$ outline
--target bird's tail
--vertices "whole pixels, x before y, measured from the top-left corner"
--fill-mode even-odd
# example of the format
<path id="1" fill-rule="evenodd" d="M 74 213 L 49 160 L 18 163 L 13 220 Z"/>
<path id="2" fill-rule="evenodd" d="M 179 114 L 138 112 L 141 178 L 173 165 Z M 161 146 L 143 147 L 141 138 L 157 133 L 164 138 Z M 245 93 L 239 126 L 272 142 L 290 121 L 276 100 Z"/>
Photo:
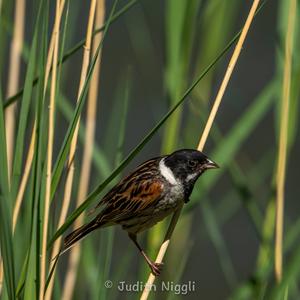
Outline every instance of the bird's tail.
<path id="1" fill-rule="evenodd" d="M 91 222 L 80 227 L 72 232 L 68 235 L 66 237 L 64 240 L 64 247 L 62 252 L 60 253 L 62 254 L 70 249 L 75 243 L 83 238 L 89 233 L 94 230 L 100 227 L 98 223 L 94 220 L 91 221 Z"/>

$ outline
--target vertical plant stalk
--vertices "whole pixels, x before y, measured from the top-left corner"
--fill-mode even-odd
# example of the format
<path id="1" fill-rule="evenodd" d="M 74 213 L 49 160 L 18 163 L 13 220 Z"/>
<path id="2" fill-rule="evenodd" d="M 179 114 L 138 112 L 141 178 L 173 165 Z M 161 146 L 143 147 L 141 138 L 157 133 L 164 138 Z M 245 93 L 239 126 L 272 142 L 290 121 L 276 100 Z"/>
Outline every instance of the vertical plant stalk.
<path id="1" fill-rule="evenodd" d="M 254 0 L 241 34 L 231 58 L 225 74 L 211 111 L 203 132 L 198 145 L 197 149 L 202 151 L 206 142 L 217 112 L 219 108 L 221 102 L 227 86 L 238 58 L 242 49 L 243 44 L 253 19 L 260 0 Z"/>
<path id="2" fill-rule="evenodd" d="M 13 212 L 13 222 L 12 226 L 13 234 L 14 234 L 20 209 L 21 207 L 23 196 L 26 188 L 27 180 L 29 176 L 31 168 L 31 164 L 33 160 L 35 147 L 35 140 L 36 136 L 35 132 L 36 128 L 36 123 L 34 123 L 33 133 L 29 147 L 28 153 L 22 178 L 17 196 Z"/>
<path id="3" fill-rule="evenodd" d="M 21 63 L 21 53 L 23 45 L 24 39 L 24 35 L 25 5 L 25 0 L 16 0 L 15 6 L 14 25 L 13 37 L 11 45 L 10 54 L 11 52 L 9 64 L 8 80 L 7 97 L 14 95 L 18 90 L 19 82 L 19 78 Z M 7 156 L 8 162 L 9 180 L 11 175 L 13 156 L 14 141 L 15 129 L 15 116 L 16 104 L 14 104 L 5 111 L 5 118 L 7 146 Z"/>
<path id="4" fill-rule="evenodd" d="M 95 127 L 94 122 L 96 110 L 96 96 L 95 97 L 95 102 L 91 107 L 89 99 L 88 110 L 86 134 L 90 137 L 87 139 L 88 143 L 84 143 L 88 150 L 84 149 L 84 158 L 83 165 L 88 169 L 83 176 L 87 181 L 87 185 L 89 180 L 90 166 L 86 166 L 87 160 L 91 161 L 92 152 L 94 139 L 94 129 Z M 58 229 L 64 223 L 66 218 L 70 202 L 70 195 L 67 199 L 65 196 L 64 200 L 59 220 L 58 225 Z M 59 251 L 61 243 L 61 238 L 59 238 L 54 245 L 51 256 L 51 270 L 55 262 L 54 259 Z M 52 295 L 54 282 L 54 276 L 56 269 L 54 266 L 53 274 L 50 281 L 46 294 L 46 300 L 50 300 Z M 69 293 L 72 295 L 71 289 L 66 290 L 65 288 L 63 294 Z M 79 192 L 82 195 L 80 192 L 82 183 L 80 183 Z M 90 20 L 93 22 L 93 18 L 91 16 Z M 93 90 L 93 83 L 90 90 Z M 67 299 L 66 296 L 63 296 L 63 299 Z M 94 9 L 92 5 L 90 9 Z M 86 150 L 88 152 L 86 155 Z M 87 186 L 85 188 L 87 191 Z M 90 12 L 90 14 L 94 12 Z M 80 95 L 80 91 L 78 95 Z"/>
<path id="5" fill-rule="evenodd" d="M 72 188 L 74 173 L 74 160 L 76 149 L 79 128 L 80 118 L 79 118 L 77 123 L 71 143 L 67 170 L 68 170 L 65 188 L 64 193 L 64 197 L 60 216 L 58 226 L 59 227 L 64 223 L 70 203 Z M 77 102 L 79 100 L 86 78 L 88 68 L 90 59 L 90 51 L 92 36 L 92 32 L 94 20 L 96 4 L 96 0 L 91 0 L 90 10 L 89 15 L 87 29 L 86 39 L 86 43 L 84 47 L 82 67 L 80 80 L 77 98 Z M 51 299 L 52 292 L 53 288 L 53 284 L 54 276 L 52 276 L 49 286 L 46 292 L 46 299 Z M 51 257 L 54 257 L 58 252 L 60 247 L 61 237 L 54 244 Z M 54 261 L 51 264 L 53 267 Z M 52 271 L 55 272 L 55 269 Z"/>
<path id="6" fill-rule="evenodd" d="M 25 8 L 25 0 L 17 0 L 15 4 L 14 26 L 13 37 L 11 44 L 8 77 L 7 98 L 13 95 L 17 92 L 19 85 L 19 77 L 21 62 L 21 53 L 23 45 L 24 39 L 24 30 Z M 11 105 L 5 112 L 6 145 L 7 149 L 8 173 L 8 179 L 10 184 L 10 179 L 12 167 L 13 153 L 14 143 L 15 121 L 15 116 L 16 104 Z M 3 274 L 3 266 L 2 259 L 0 253 L 0 295 L 2 290 Z M 0 11 L 1 13 L 2 0 L 0 3 Z"/>
<path id="7" fill-rule="evenodd" d="M 89 91 L 87 107 L 85 138 L 86 142 L 83 151 L 83 158 L 77 200 L 76 207 L 80 206 L 86 197 L 90 178 L 90 174 L 95 134 L 96 122 L 97 102 L 99 81 L 101 66 L 101 51 L 99 57 L 96 63 Z M 62 299 L 68 300 L 72 299 L 77 276 L 77 272 L 80 258 L 80 254 L 81 244 L 79 243 L 72 248 L 70 254 L 65 282 L 64 286 Z M 103 27 L 105 12 L 105 0 L 98 0 L 95 18 L 95 28 Z M 96 54 L 97 47 L 102 39 L 102 33 L 94 37 L 93 43 L 92 54 Z M 84 213 L 78 218 L 77 218 L 73 227 L 77 228 L 83 224 L 84 218 Z"/>
<path id="8" fill-rule="evenodd" d="M 183 92 L 187 82 L 187 75 L 190 63 L 191 53 L 187 49 L 191 50 L 194 40 L 192 34 L 187 34 L 194 30 L 193 22 L 197 13 L 193 14 L 192 17 L 189 13 L 191 7 L 195 1 L 167 0 L 166 3 L 165 22 L 166 51 L 166 61 L 165 80 L 166 90 L 169 100 L 170 108 L 174 105 Z M 178 144 L 179 134 L 178 134 L 182 120 L 182 114 L 183 108 L 180 106 L 170 117 L 164 129 L 161 148 L 161 153 L 171 153 Z M 167 222 L 160 222 L 148 232 L 147 252 L 150 257 L 155 255 L 161 244 L 161 236 L 166 230 L 167 226 Z M 180 237 L 187 238 L 186 234 L 189 226 L 186 226 Z M 184 247 L 185 244 L 183 240 L 182 242 L 177 244 L 176 246 L 182 245 Z M 143 269 L 148 272 L 147 266 L 142 265 Z M 185 62 L 178 64 L 179 59 Z M 185 43 L 182 42 L 184 36 Z M 170 255 L 170 259 L 174 256 Z M 180 248 L 178 248 L 180 254 Z"/>
<path id="9" fill-rule="evenodd" d="M 257 8 L 260 0 L 254 0 L 245 23 L 243 27 L 242 31 L 229 63 L 222 82 L 219 90 L 215 99 L 214 104 L 212 108 L 199 142 L 197 149 L 200 151 L 202 151 L 206 142 L 209 133 L 220 105 L 223 96 L 240 53 L 247 34 L 254 17 Z M 156 263 L 161 263 L 163 259 L 169 245 L 171 237 L 176 225 L 182 209 L 183 205 L 181 205 L 174 214 L 172 218 L 168 229 L 155 261 Z M 148 299 L 149 294 L 155 280 L 155 276 L 151 273 L 149 276 L 146 284 L 140 299 L 144 300 Z"/>
<path id="10" fill-rule="evenodd" d="M 53 55 L 52 71 L 50 92 L 49 115 L 48 133 L 47 154 L 46 187 L 44 209 L 43 225 L 42 246 L 41 260 L 40 287 L 39 299 L 43 300 L 45 295 L 44 291 L 46 280 L 46 272 L 47 250 L 47 239 L 50 207 L 51 187 L 52 165 L 53 148 L 54 132 L 54 123 L 55 101 L 56 90 L 57 68 L 58 55 L 59 37 L 59 31 L 61 16 L 59 13 L 60 7 L 60 0 L 57 0 L 56 5 L 56 14 L 53 33 L 54 44 Z"/>
<path id="11" fill-rule="evenodd" d="M 92 31 L 94 19 L 96 2 L 95 0 L 91 0 L 91 4 L 90 9 L 87 33 L 86 43 L 84 47 L 83 60 L 81 74 L 80 82 L 78 92 L 77 100 L 78 100 L 82 91 L 86 77 L 90 58 L 90 50 L 92 35 Z M 74 172 L 74 159 L 76 148 L 80 120 L 79 118 L 75 129 L 70 148 L 70 153 L 68 161 L 68 172 L 67 176 L 65 189 L 64 194 L 64 198 L 62 210 L 64 210 L 64 207 L 68 207 L 69 205 L 71 194 L 73 180 Z"/>
<path id="12" fill-rule="evenodd" d="M 275 241 L 275 276 L 278 283 L 281 281 L 282 275 L 282 249 L 283 235 L 284 213 L 284 198 L 286 167 L 288 136 L 288 123 L 290 99 L 290 87 L 291 83 L 292 61 L 293 37 L 294 36 L 296 12 L 297 0 L 290 0 L 289 6 L 287 30 L 285 44 L 285 58 L 283 80 L 283 82 L 281 112 L 280 128 L 279 139 L 278 160 L 276 180 L 276 218 Z"/>
<path id="13" fill-rule="evenodd" d="M 13 232 L 14 232 L 18 218 L 19 213 L 23 198 L 23 197 L 30 172 L 34 155 L 34 149 L 36 138 L 36 119 L 34 123 L 31 136 L 28 153 L 27 156 L 23 174 L 17 196 L 14 208 L 13 215 Z M 54 41 L 54 29 L 53 27 L 47 58 L 45 74 L 44 88 L 43 93 L 45 97 L 46 92 L 49 75 L 53 57 Z M 59 15 L 59 19 L 61 19 L 65 4 L 65 0 L 61 0 L 60 7 Z"/>

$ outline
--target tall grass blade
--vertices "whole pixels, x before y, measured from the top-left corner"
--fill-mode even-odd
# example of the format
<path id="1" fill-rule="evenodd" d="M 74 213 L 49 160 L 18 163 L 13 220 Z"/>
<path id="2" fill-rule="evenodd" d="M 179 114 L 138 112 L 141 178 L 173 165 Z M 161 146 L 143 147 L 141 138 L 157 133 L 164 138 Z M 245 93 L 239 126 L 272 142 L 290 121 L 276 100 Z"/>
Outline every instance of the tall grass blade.
<path id="1" fill-rule="evenodd" d="M 283 234 L 284 218 L 285 187 L 287 157 L 288 145 L 288 132 L 289 118 L 291 86 L 292 68 L 292 56 L 294 35 L 296 20 L 297 4 L 297 0 L 290 0 L 289 3 L 287 27 L 285 43 L 285 58 L 283 75 L 282 94 L 280 117 L 280 127 L 278 151 L 278 160 L 276 178 L 276 216 L 275 239 L 275 272 L 276 280 L 280 283 L 282 275 L 282 263 L 283 259 L 282 254 Z"/>
<path id="2" fill-rule="evenodd" d="M 108 157 L 107 156 L 104 152 L 102 148 L 100 148 L 98 144 L 95 143 L 93 151 L 93 163 L 98 172 L 101 177 L 104 177 L 108 175 L 111 169 L 111 167 L 108 161 Z M 60 111 L 64 117 L 68 122 L 72 122 L 73 113 L 73 109 L 69 101 L 63 94 L 59 94 L 58 99 L 59 97 L 59 100 L 57 104 Z M 82 123 L 79 129 L 79 140 L 82 144 L 85 143 L 85 138 L 84 134 L 85 130 L 85 125 L 83 124 Z"/>
<path id="3" fill-rule="evenodd" d="M 122 111 L 120 120 L 119 133 L 117 140 L 117 149 L 115 157 L 115 166 L 118 166 L 122 160 L 124 144 L 126 135 L 126 123 L 128 115 L 128 106 L 131 93 L 132 79 L 132 75 L 131 68 L 128 68 L 128 70 L 123 78 L 126 80 L 125 83 L 124 93 L 122 107 L 121 106 Z M 101 253 L 103 253 L 102 267 L 99 273 L 97 282 L 104 282 L 109 276 L 109 272 L 111 268 L 113 248 L 113 244 L 115 235 L 115 228 L 109 228 L 106 233 L 102 235 L 103 237 L 101 245 L 104 245 L 100 248 L 102 249 Z M 107 299 L 107 289 L 100 289 L 98 295 L 98 299 Z"/>
<path id="4" fill-rule="evenodd" d="M 28 227 L 28 231 L 30 232 L 28 250 L 24 262 L 24 266 L 26 274 L 25 278 L 21 275 L 18 286 L 24 286 L 23 296 L 25 300 L 34 298 L 38 299 L 40 284 L 39 280 L 40 276 L 40 254 L 41 221 L 42 216 L 45 187 L 45 174 L 46 169 L 44 168 L 46 149 L 46 137 L 45 132 L 47 132 L 44 113 L 45 113 L 44 104 L 44 77 L 42 77 L 37 86 L 36 91 L 35 114 L 35 121 L 37 125 L 35 128 L 36 132 L 36 141 L 30 180 L 29 190 L 30 200 L 25 206 L 30 207 L 27 218 L 30 220 Z M 45 74 L 46 54 L 47 43 L 46 41 L 48 26 L 47 28 L 48 18 L 48 3 L 41 0 L 36 22 L 37 40 L 41 41 L 37 56 L 36 65 L 40 74 Z M 26 280 L 23 284 L 22 280 Z"/>
<path id="5" fill-rule="evenodd" d="M 111 25 L 113 22 L 117 21 L 119 17 L 120 17 L 128 11 L 136 4 L 141 0 L 132 0 L 128 3 L 121 9 L 111 17 L 111 19 L 106 21 L 104 25 L 100 28 L 95 30 L 93 33 L 93 35 L 105 30 L 106 27 Z M 58 62 L 59 64 L 63 63 L 70 57 L 82 48 L 87 40 L 83 39 L 75 45 L 75 46 L 68 50 L 61 60 Z M 4 109 L 13 103 L 18 100 L 25 90 L 22 87 L 19 92 L 14 95 L 6 100 L 4 104 Z M 33 85 L 37 84 L 38 80 L 39 80 L 39 76 L 32 81 Z"/>
<path id="6" fill-rule="evenodd" d="M 14 255 L 12 238 L 11 215 L 10 199 L 8 175 L 7 157 L 6 150 L 5 124 L 4 119 L 2 97 L 2 91 L 0 85 L 0 168 L 1 172 L 0 181 L 0 238 L 1 254 L 3 261 L 4 278 L 9 299 L 15 299 L 15 276 Z"/>
<path id="7" fill-rule="evenodd" d="M 89 84 L 99 54 L 101 49 L 109 27 L 111 18 L 112 18 L 116 3 L 115 0 L 114 6 L 111 11 L 107 21 L 106 26 L 104 30 L 103 37 L 100 43 L 90 64 L 86 78 L 82 90 L 80 94 L 72 120 L 72 121 L 69 127 L 59 154 L 53 170 L 52 180 L 51 187 L 51 199 L 53 199 L 54 194 L 57 188 L 58 183 L 60 179 L 62 172 L 70 147 L 72 139 L 76 126 L 78 120 L 85 102 Z"/>
<path id="8" fill-rule="evenodd" d="M 231 288 L 235 285 L 237 281 L 237 277 L 225 242 L 221 234 L 216 218 L 210 205 L 206 200 L 201 207 L 203 212 L 204 222 L 207 228 L 210 237 L 213 243 L 218 254 L 219 259 L 220 263 L 222 269 L 228 284 Z"/>
<path id="9" fill-rule="evenodd" d="M 30 105 L 32 98 L 32 89 L 33 91 L 32 81 L 34 77 L 35 71 L 35 66 L 37 54 L 37 43 L 38 29 L 38 25 L 36 27 L 33 39 L 28 62 L 25 80 L 24 91 L 21 103 L 20 116 L 19 123 L 18 121 L 19 126 L 18 127 L 14 161 L 13 165 L 12 180 L 12 198 L 14 199 L 16 195 L 20 177 L 22 169 L 22 161 L 24 150 L 24 140 Z M 36 23 L 39 24 L 39 20 L 38 19 Z"/>

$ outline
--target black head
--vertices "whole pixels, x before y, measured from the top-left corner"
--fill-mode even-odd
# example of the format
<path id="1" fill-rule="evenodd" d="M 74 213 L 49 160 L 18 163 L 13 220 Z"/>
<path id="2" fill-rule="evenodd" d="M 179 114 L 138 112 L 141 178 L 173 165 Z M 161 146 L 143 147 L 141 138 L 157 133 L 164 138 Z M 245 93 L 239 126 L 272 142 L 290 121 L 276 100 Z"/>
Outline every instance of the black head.
<path id="1" fill-rule="evenodd" d="M 183 149 L 174 152 L 166 157 L 164 160 L 165 165 L 170 168 L 174 175 L 176 179 L 177 179 L 184 184 L 189 184 L 193 185 L 202 173 L 209 169 L 218 168 L 218 165 L 201 152 L 196 150 L 190 149 Z"/>

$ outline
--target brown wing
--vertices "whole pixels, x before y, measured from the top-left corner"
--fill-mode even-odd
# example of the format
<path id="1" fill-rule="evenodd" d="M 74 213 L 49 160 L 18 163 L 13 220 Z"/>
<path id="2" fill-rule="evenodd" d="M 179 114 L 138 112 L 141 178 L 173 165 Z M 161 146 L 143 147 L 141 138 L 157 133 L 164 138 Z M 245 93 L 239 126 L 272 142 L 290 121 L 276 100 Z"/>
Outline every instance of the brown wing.
<path id="1" fill-rule="evenodd" d="M 108 223 L 117 223 L 123 219 L 130 218 L 143 213 L 149 206 L 152 206 L 162 197 L 163 185 L 160 180 L 156 179 L 159 176 L 158 165 L 160 158 L 154 158 L 141 165 L 132 173 L 124 179 L 111 190 L 107 193 L 94 210 L 98 207 L 103 205 L 104 209 L 89 223 L 77 229 L 68 235 L 65 239 L 63 252 L 67 251 L 71 246 L 92 231 Z"/>
<path id="2" fill-rule="evenodd" d="M 103 210 L 97 217 L 97 221 L 99 224 L 112 223 L 118 222 L 129 217 L 133 217 L 142 214 L 149 207 L 154 206 L 157 201 L 162 197 L 163 186 L 161 182 L 148 180 L 136 185 L 136 187 L 132 189 L 128 189 L 126 193 L 122 193 L 122 195 L 117 194 L 114 200 L 109 202 Z"/>
<path id="3" fill-rule="evenodd" d="M 138 167 L 135 171 L 125 178 L 110 191 L 107 193 L 97 206 L 103 205 L 105 207 L 96 218 L 99 223 L 115 222 L 131 215 L 132 214 L 139 214 L 139 213 L 159 200 L 162 195 L 163 185 L 159 178 L 158 162 L 160 161 L 160 157 L 149 160 Z"/>

